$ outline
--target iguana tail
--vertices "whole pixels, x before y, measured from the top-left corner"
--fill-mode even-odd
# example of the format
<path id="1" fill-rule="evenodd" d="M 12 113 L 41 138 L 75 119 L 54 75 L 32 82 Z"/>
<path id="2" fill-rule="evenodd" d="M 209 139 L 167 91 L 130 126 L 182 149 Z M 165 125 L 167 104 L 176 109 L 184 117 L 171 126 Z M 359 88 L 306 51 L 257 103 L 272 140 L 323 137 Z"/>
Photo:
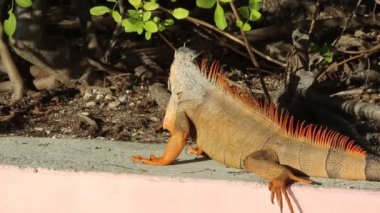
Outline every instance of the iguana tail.
<path id="1" fill-rule="evenodd" d="M 266 147 L 274 150 L 281 164 L 288 165 L 310 176 L 319 177 L 326 177 L 342 179 L 357 180 L 363 180 L 380 181 L 380 157 L 369 154 L 362 148 L 356 144 L 352 139 L 336 131 L 314 124 L 306 124 L 300 121 L 295 121 L 293 116 L 289 115 L 286 111 L 278 110 L 271 104 L 266 104 L 260 105 L 260 103 L 252 102 L 253 106 L 264 114 L 266 119 L 273 123 L 278 132 L 276 136 L 272 135 L 270 140 L 265 141 Z M 278 146 L 278 141 L 282 141 L 281 146 Z"/>
<path id="2" fill-rule="evenodd" d="M 364 171 L 366 178 L 366 180 L 375 181 L 380 181 L 380 157 L 372 155 L 367 155 L 366 158 L 365 168 Z"/>
<path id="3" fill-rule="evenodd" d="M 380 157 L 372 155 L 366 154 L 363 158 L 358 156 L 354 156 L 338 151 L 334 151 L 330 150 L 325 161 L 325 169 L 328 177 L 333 178 L 355 180 L 361 180 L 380 181 Z"/>

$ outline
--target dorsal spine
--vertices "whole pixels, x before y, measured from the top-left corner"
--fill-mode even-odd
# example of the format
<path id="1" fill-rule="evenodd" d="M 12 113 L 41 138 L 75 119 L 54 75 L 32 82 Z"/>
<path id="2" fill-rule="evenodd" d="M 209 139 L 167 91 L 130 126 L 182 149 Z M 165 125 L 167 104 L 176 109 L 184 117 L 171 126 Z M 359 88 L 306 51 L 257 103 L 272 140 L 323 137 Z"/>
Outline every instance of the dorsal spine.
<path id="1" fill-rule="evenodd" d="M 206 60 L 202 60 L 200 70 L 204 77 L 208 79 L 213 84 L 222 90 L 228 95 L 246 106 L 251 108 L 253 112 L 263 117 L 274 124 L 274 126 L 280 129 L 282 133 L 290 137 L 306 142 L 311 143 L 324 148 L 329 149 L 345 151 L 347 154 L 365 159 L 367 152 L 359 146 L 354 144 L 354 141 L 348 137 L 336 131 L 314 124 L 305 124 L 305 121 L 295 121 L 294 116 L 291 115 L 286 111 L 282 109 L 278 109 L 274 104 L 252 98 L 250 94 L 244 91 L 242 91 L 230 85 L 229 80 L 223 73 L 222 68 L 221 70 L 218 61 L 211 62 L 210 68 Z"/>

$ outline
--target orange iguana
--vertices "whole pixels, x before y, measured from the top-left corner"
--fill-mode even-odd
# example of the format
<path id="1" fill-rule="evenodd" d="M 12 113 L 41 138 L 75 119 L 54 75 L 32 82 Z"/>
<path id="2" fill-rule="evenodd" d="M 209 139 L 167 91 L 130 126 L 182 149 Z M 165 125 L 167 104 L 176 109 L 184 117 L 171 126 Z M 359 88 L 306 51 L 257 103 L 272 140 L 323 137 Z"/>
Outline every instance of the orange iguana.
<path id="1" fill-rule="evenodd" d="M 197 55 L 194 51 L 184 47 L 177 50 L 170 71 L 169 86 L 172 94 L 166 112 L 163 127 L 170 132 L 171 136 L 161 157 L 151 155 L 149 159 L 139 156 L 133 156 L 132 160 L 148 164 L 159 165 L 166 165 L 172 163 L 179 155 L 183 149 L 188 137 L 195 139 L 197 147 L 192 150 L 198 153 L 205 152 L 209 157 L 231 167 L 244 169 L 268 180 L 271 193 L 271 201 L 276 198 L 282 210 L 282 197 L 283 195 L 291 211 L 293 210 L 288 194 L 287 186 L 292 182 L 314 183 L 313 181 L 296 176 L 299 172 L 308 176 L 338 178 L 343 179 L 380 181 L 380 158 L 366 153 L 363 149 L 356 145 L 347 137 L 335 131 L 315 125 L 297 121 L 285 111 L 276 109 L 272 104 L 262 104 L 245 93 L 241 93 L 229 84 L 227 79 L 220 71 L 217 63 L 213 63 L 209 69 L 203 62 L 200 69 L 193 61 Z"/>

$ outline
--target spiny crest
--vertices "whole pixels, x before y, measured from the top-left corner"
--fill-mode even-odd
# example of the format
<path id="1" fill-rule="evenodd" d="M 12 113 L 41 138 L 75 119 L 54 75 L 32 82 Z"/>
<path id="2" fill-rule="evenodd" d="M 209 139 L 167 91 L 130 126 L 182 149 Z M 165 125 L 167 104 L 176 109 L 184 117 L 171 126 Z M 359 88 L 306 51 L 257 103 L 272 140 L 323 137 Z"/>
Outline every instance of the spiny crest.
<path id="1" fill-rule="evenodd" d="M 348 137 L 336 131 L 314 124 L 306 124 L 305 121 L 295 121 L 294 117 L 282 109 L 278 109 L 274 104 L 254 99 L 249 93 L 240 91 L 237 87 L 231 86 L 227 77 L 223 74 L 223 70 L 219 66 L 219 61 L 214 61 L 209 68 L 206 60 L 202 60 L 200 70 L 203 75 L 212 83 L 219 87 L 230 96 L 245 105 L 250 107 L 255 112 L 271 122 L 284 133 L 290 137 L 302 140 L 303 141 L 315 144 L 321 147 L 334 150 L 344 150 L 348 154 L 362 158 L 366 156 L 366 151 L 359 146 L 354 144 L 354 141 Z"/>

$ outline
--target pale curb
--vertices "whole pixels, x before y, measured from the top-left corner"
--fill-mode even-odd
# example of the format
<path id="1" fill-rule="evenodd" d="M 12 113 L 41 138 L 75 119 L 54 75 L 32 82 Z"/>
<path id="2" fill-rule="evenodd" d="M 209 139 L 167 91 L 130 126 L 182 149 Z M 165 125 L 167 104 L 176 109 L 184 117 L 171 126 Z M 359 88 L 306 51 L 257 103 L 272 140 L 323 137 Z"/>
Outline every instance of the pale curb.
<path id="1" fill-rule="evenodd" d="M 250 174 L 227 168 L 211 160 L 203 160 L 192 162 L 194 157 L 183 153 L 179 159 L 181 163 L 165 167 L 155 167 L 132 163 L 128 160 L 129 156 L 137 153 L 147 155 L 151 153 L 159 154 L 163 148 L 164 144 L 149 144 L 66 139 L 62 140 L 41 138 L 0 137 L 0 213 L 17 212 L 151 212 L 221 212 L 279 212 L 278 207 L 271 204 L 269 200 L 269 192 L 263 181 Z M 299 207 L 294 207 L 305 212 L 378 212 L 380 208 L 380 182 L 348 181 L 325 179 L 313 179 L 322 183 L 321 187 L 295 185 L 291 187 Z"/>

